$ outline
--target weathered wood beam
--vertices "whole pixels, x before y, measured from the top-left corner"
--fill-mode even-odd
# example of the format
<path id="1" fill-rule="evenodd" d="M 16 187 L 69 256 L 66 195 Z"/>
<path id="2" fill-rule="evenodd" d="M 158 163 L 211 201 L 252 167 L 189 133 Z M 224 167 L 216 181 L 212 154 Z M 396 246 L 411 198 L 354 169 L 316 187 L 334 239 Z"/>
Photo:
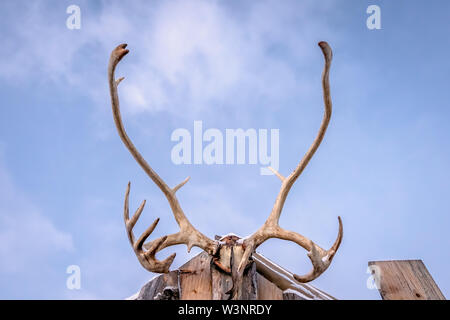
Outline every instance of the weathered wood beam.
<path id="1" fill-rule="evenodd" d="M 306 300 L 337 300 L 334 297 L 322 291 L 307 283 L 301 283 L 296 280 L 291 272 L 288 271 L 271 261 L 259 253 L 253 253 L 252 257 L 256 264 L 258 273 L 262 275 L 268 280 L 278 286 L 282 291 L 291 290 L 291 293 L 295 292 Z"/>
<path id="2" fill-rule="evenodd" d="M 212 296 L 212 300 L 230 300 L 230 290 L 233 286 L 232 276 L 224 272 L 212 264 L 211 267 Z M 242 284 L 241 295 L 241 300 L 258 300 L 258 284 L 257 277 L 256 266 L 254 262 L 252 262 L 248 269 L 244 272 Z"/>
<path id="3" fill-rule="evenodd" d="M 178 300 L 179 298 L 178 275 L 178 271 L 171 271 L 171 272 L 164 274 L 158 276 L 143 286 L 136 298 L 136 300 Z"/>
<path id="4" fill-rule="evenodd" d="M 258 300 L 283 300 L 283 292 L 280 288 L 260 274 L 258 272 L 257 276 L 258 288 Z"/>
<path id="5" fill-rule="evenodd" d="M 378 283 L 380 294 L 383 300 L 445 300 L 444 296 L 425 266 L 422 260 L 395 260 L 393 261 L 372 261 L 368 263 L 376 283 Z"/>
<path id="6" fill-rule="evenodd" d="M 179 280 L 181 293 L 180 294 L 180 300 L 212 300 L 211 271 L 211 261 L 212 257 L 206 252 L 204 251 L 179 268 Z"/>

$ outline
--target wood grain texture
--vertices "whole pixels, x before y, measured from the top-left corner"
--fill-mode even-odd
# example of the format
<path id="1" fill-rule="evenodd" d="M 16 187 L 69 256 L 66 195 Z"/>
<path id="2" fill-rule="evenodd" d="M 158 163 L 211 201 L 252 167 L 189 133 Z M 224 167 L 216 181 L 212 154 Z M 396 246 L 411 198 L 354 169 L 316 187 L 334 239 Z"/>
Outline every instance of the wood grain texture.
<path id="1" fill-rule="evenodd" d="M 265 277 L 258 273 L 257 276 L 258 299 L 259 300 L 283 300 L 283 293 L 281 289 L 279 288 L 273 283 L 265 278 Z"/>
<path id="2" fill-rule="evenodd" d="M 143 286 L 139 293 L 130 298 L 138 300 L 176 300 L 180 299 L 205 300 L 230 300 L 230 294 L 228 293 L 233 286 L 232 276 L 224 272 L 211 261 L 211 256 L 204 252 L 193 258 L 177 270 L 156 277 Z M 242 281 L 241 300 L 327 300 L 335 298 L 308 284 L 297 283 L 290 272 L 282 268 L 261 255 L 254 253 L 253 261 L 245 270 Z"/>
<path id="3" fill-rule="evenodd" d="M 300 295 L 293 292 L 283 292 L 283 300 L 307 300 L 301 296 Z"/>
<path id="4" fill-rule="evenodd" d="M 179 298 L 182 300 L 212 300 L 211 269 L 211 256 L 204 251 L 179 268 L 179 277 L 181 293 Z"/>
<path id="5" fill-rule="evenodd" d="M 275 285 L 283 292 L 289 290 L 297 291 L 301 296 L 307 299 L 318 300 L 337 300 L 334 297 L 316 288 L 308 283 L 299 283 L 294 277 L 292 273 L 273 262 L 259 253 L 254 253 L 252 256 L 256 264 L 258 273 L 271 283 Z"/>
<path id="6" fill-rule="evenodd" d="M 421 260 L 395 260 L 393 261 L 370 261 L 369 265 L 374 273 L 374 277 L 379 277 L 380 289 L 379 287 L 380 294 L 383 300 L 445 300 L 444 296 Z"/>
<path id="7" fill-rule="evenodd" d="M 211 268 L 212 293 L 212 300 L 228 300 L 230 295 L 226 293 L 231 289 L 233 285 L 232 281 L 232 277 L 219 269 L 214 265 L 212 265 Z"/>
<path id="8" fill-rule="evenodd" d="M 245 272 L 244 275 L 242 286 L 242 294 L 241 299 L 244 300 L 257 300 L 258 298 L 257 274 L 256 269 L 256 265 L 253 261 L 251 264 Z"/>
<path id="9" fill-rule="evenodd" d="M 179 288 L 178 287 L 178 271 L 173 271 L 161 275 L 155 278 L 146 284 L 140 291 L 138 296 L 135 300 L 146 300 L 165 299 L 171 300 L 178 299 Z"/>
<path id="10" fill-rule="evenodd" d="M 230 300 L 230 294 L 228 293 L 233 286 L 232 276 L 224 272 L 217 267 L 213 264 L 211 267 L 212 295 L 213 300 Z M 252 263 L 245 272 L 243 277 L 242 286 L 242 293 L 241 300 L 258 300 L 258 288 L 257 279 L 256 264 Z"/>

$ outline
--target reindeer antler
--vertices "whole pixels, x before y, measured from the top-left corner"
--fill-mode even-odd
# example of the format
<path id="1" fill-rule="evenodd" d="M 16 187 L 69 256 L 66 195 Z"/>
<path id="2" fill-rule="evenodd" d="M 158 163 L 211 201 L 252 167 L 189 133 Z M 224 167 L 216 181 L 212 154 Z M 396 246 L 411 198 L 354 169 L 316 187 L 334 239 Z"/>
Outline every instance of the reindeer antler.
<path id="1" fill-rule="evenodd" d="M 132 230 L 144 208 L 145 204 L 145 199 L 131 219 L 129 217 L 129 207 L 128 203 L 130 187 L 130 182 L 128 185 L 125 196 L 124 217 L 127 233 L 131 244 L 142 266 L 149 271 L 154 272 L 164 273 L 169 271 L 170 266 L 175 258 L 175 254 L 173 254 L 161 262 L 155 258 L 155 254 L 166 247 L 179 244 L 186 244 L 189 252 L 194 245 L 213 255 L 217 252 L 217 243 L 207 237 L 194 228 L 185 215 L 177 199 L 175 194 L 182 186 L 188 182 L 189 177 L 172 189 L 166 184 L 158 174 L 154 171 L 137 150 L 129 138 L 124 128 L 121 118 L 117 88 L 119 84 L 124 78 L 115 79 L 115 68 L 122 58 L 130 51 L 126 49 L 127 44 L 121 44 L 115 48 L 111 54 L 108 67 L 108 77 L 110 90 L 112 109 L 115 123 L 120 137 L 127 148 L 134 158 L 155 184 L 159 187 L 166 197 L 168 201 L 176 221 L 180 228 L 179 232 L 158 238 L 143 245 L 145 241 L 153 231 L 159 221 L 158 217 L 136 242 Z"/>
<path id="2" fill-rule="evenodd" d="M 132 230 L 144 208 L 145 200 L 130 220 L 129 215 L 129 200 L 130 184 L 128 184 L 125 197 L 124 214 L 125 224 L 128 236 L 136 255 L 143 267 L 152 272 L 168 272 L 175 256 L 175 253 L 162 261 L 156 259 L 154 254 L 167 247 L 179 244 L 186 244 L 189 250 L 194 246 L 199 247 L 214 256 L 219 248 L 219 243 L 208 238 L 193 227 L 183 212 L 175 194 L 190 179 L 188 178 L 173 188 L 169 187 L 149 165 L 137 150 L 127 135 L 121 119 L 117 87 L 123 78 L 116 80 L 114 74 L 116 66 L 129 51 L 125 49 L 127 44 L 120 44 L 111 54 L 108 69 L 108 74 L 113 114 L 118 133 L 127 148 L 135 159 L 147 174 L 166 196 L 175 218 L 180 228 L 180 232 L 158 238 L 145 244 L 144 243 L 159 222 L 159 218 L 155 220 L 149 228 L 136 241 Z M 317 136 L 312 144 L 294 171 L 286 178 L 272 169 L 277 176 L 282 182 L 281 188 L 269 217 L 261 228 L 241 242 L 245 250 L 236 273 L 233 271 L 233 278 L 236 282 L 236 289 L 233 293 L 233 298 L 240 298 L 240 285 L 245 267 L 249 260 L 250 255 L 265 241 L 271 238 L 277 238 L 294 242 L 306 249 L 313 266 L 313 270 L 304 276 L 294 275 L 295 279 L 301 282 L 307 282 L 315 279 L 327 269 L 340 245 L 343 235 L 342 221 L 338 216 L 339 230 L 336 241 L 329 250 L 324 250 L 312 241 L 297 233 L 283 229 L 279 225 L 279 219 L 287 196 L 291 188 L 307 165 L 322 141 L 331 117 L 332 107 L 329 84 L 329 73 L 332 57 L 332 50 L 326 42 L 320 42 L 319 45 L 324 55 L 325 63 L 322 79 L 325 113 Z"/>
<path id="3" fill-rule="evenodd" d="M 323 94 L 325 107 L 325 113 L 318 133 L 314 141 L 294 171 L 286 178 L 274 170 L 272 170 L 282 182 L 281 188 L 276 200 L 273 208 L 268 218 L 261 228 L 249 237 L 244 239 L 245 251 L 237 271 L 242 274 L 249 258 L 256 248 L 265 241 L 271 238 L 277 238 L 294 242 L 308 251 L 308 256 L 312 262 L 313 268 L 311 272 L 304 276 L 294 275 L 295 279 L 301 282 L 308 282 L 314 280 L 327 269 L 340 245 L 343 234 L 342 218 L 338 217 L 339 225 L 339 230 L 337 238 L 332 247 L 328 250 L 323 249 L 307 238 L 297 233 L 283 229 L 279 225 L 279 219 L 287 196 L 292 186 L 305 168 L 322 141 L 331 117 L 332 107 L 329 84 L 329 73 L 332 57 L 332 50 L 326 42 L 320 42 L 319 45 L 323 53 L 325 60 L 325 65 L 322 77 Z"/>

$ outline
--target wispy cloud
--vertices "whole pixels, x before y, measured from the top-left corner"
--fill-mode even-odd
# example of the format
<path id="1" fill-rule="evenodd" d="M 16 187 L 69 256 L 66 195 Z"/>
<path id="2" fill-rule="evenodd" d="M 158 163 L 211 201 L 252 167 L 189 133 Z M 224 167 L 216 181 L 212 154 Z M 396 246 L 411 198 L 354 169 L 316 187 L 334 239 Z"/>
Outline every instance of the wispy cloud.
<path id="1" fill-rule="evenodd" d="M 71 234 L 62 230 L 47 216 L 27 198 L 14 183 L 3 163 L 0 156 L 0 271 L 2 276 L 9 275 L 16 276 L 35 277 L 52 267 L 51 260 L 56 258 L 59 254 L 73 252 L 74 246 Z"/>
<path id="2" fill-rule="evenodd" d="M 30 2 L 2 1 L 0 5 L 0 77 L 2 100 L 0 111 L 0 138 L 9 148 L 0 166 L 0 277 L 2 297 L 123 298 L 133 293 L 153 276 L 140 267 L 128 242 L 122 222 L 123 195 L 127 179 L 133 182 L 130 205 L 134 210 L 144 198 L 149 202 L 135 229 L 138 235 L 158 216 L 162 219 L 151 238 L 178 231 L 167 202 L 156 186 L 152 184 L 121 145 L 111 118 L 106 75 L 107 60 L 113 47 L 127 41 L 131 52 L 118 67 L 117 76 L 126 76 L 119 89 L 125 123 L 131 137 L 153 168 L 172 186 L 191 174 L 192 180 L 177 195 L 192 224 L 209 236 L 231 232 L 245 236 L 260 226 L 268 216 L 281 183 L 274 177 L 259 175 L 259 165 L 225 166 L 174 165 L 170 160 L 171 148 L 170 133 L 179 126 L 192 130 L 192 120 L 204 120 L 204 128 L 280 128 L 280 172 L 286 176 L 293 169 L 314 138 L 322 115 L 320 76 L 324 61 L 315 42 L 327 39 L 335 51 L 331 74 L 333 117 L 324 142 L 288 197 L 280 225 L 305 235 L 327 249 L 337 234 L 337 214 L 343 217 L 345 237 L 331 268 L 314 283 L 340 298 L 377 298 L 379 294 L 366 288 L 366 261 L 376 259 L 423 258 L 439 285 L 448 286 L 447 267 L 449 255 L 434 244 L 445 247 L 449 240 L 444 236 L 449 223 L 447 202 L 449 153 L 448 138 L 445 55 L 447 42 L 445 10 L 432 8 L 424 1 L 413 2 L 407 11 L 396 2 L 384 3 L 383 30 L 369 31 L 365 25 L 365 2 L 305 1 L 170 0 L 166 1 L 78 1 L 82 15 L 82 30 L 66 29 L 66 2 L 42 0 Z M 295 273 L 307 272 L 311 266 L 303 249 L 285 241 L 271 240 L 258 249 Z M 68 264 L 80 265 L 82 290 L 69 292 L 65 285 Z M 174 268 L 188 260 L 185 245 L 166 249 L 159 257 L 178 252 Z M 418 25 L 409 18 L 419 12 L 426 23 Z M 431 50 L 437 42 L 444 50 Z"/>
<path id="3" fill-rule="evenodd" d="M 264 1 L 252 2 L 245 11 L 241 11 L 231 2 L 197 0 L 193 1 L 165 1 L 157 4 L 137 1 L 128 7 L 124 7 L 118 2 L 103 2 L 98 10 L 93 10 L 86 1 L 80 4 L 83 22 L 81 30 L 69 30 L 65 28 L 64 8 L 60 5 L 55 9 L 46 2 L 38 1 L 20 10 L 25 10 L 26 19 L 20 24 L 10 23 L 9 38 L 17 41 L 7 41 L 0 55 L 0 77 L 14 81 L 29 82 L 36 77 L 41 81 L 78 87 L 98 101 L 107 101 L 105 72 L 108 56 L 114 46 L 122 42 L 129 42 L 131 53 L 117 72 L 127 77 L 120 89 L 124 102 L 124 109 L 132 114 L 164 110 L 176 114 L 194 114 L 204 111 L 214 105 L 226 105 L 229 112 L 241 112 L 254 106 L 256 96 L 258 106 L 276 108 L 286 100 L 286 92 L 301 92 L 310 88 L 309 81 L 296 75 L 295 62 L 312 53 L 317 56 L 314 34 L 323 29 L 322 33 L 333 32 L 320 23 L 311 28 L 314 12 L 309 1 L 300 4 L 294 1 L 280 6 L 274 1 Z M 11 4 L 9 11 L 19 10 Z"/>

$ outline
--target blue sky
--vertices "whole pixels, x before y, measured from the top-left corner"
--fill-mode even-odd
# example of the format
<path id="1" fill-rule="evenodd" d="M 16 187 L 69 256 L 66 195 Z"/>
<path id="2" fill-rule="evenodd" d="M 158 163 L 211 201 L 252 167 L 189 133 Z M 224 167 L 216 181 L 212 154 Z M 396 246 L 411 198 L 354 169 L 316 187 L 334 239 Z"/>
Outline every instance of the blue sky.
<path id="1" fill-rule="evenodd" d="M 142 232 L 157 216 L 162 217 L 153 237 L 178 231 L 165 198 L 129 155 L 117 135 L 111 114 L 106 72 L 110 51 L 120 43 L 127 42 L 131 51 L 118 68 L 117 75 L 127 77 L 119 89 L 125 126 L 141 153 L 170 186 L 191 175 L 191 180 L 177 195 L 192 224 L 210 237 L 231 232 L 245 236 L 256 230 L 268 216 L 281 184 L 276 177 L 259 175 L 260 165 L 176 165 L 171 162 L 171 132 L 180 127 L 192 132 L 194 120 L 202 120 L 204 128 L 280 129 L 280 172 L 286 176 L 293 170 L 317 132 L 323 112 L 320 79 L 324 61 L 316 43 L 324 39 L 335 50 L 330 79 L 334 111 L 324 142 L 290 193 L 279 224 L 309 237 L 325 249 L 332 245 L 337 232 L 337 215 L 343 218 L 344 240 L 330 268 L 312 284 L 341 299 L 380 299 L 377 291 L 366 288 L 368 260 L 422 259 L 446 297 L 450 295 L 449 209 L 450 152 L 448 64 L 450 3 L 444 1 L 271 1 L 195 1 L 83 1 L 2 1 L 0 5 L 0 93 L 2 97 L 0 112 L 0 298 L 121 299 L 131 295 L 153 276 L 140 266 L 128 242 L 122 220 L 123 199 L 127 181 L 132 181 L 130 205 L 134 210 L 144 198 L 148 202 L 135 231 Z M 257 250 L 293 272 L 305 274 L 311 265 L 303 248 L 281 240 L 270 240 Z M 66 29 L 66 8 L 73 3 L 81 7 L 81 30 Z M 66 267 L 77 264 L 81 269 L 81 290 L 70 290 L 66 286 Z M 366 8 L 373 3 L 381 7 L 381 30 L 368 30 Z M 184 245 L 165 249 L 160 257 L 177 251 L 176 268 L 199 250 L 188 255 Z"/>

